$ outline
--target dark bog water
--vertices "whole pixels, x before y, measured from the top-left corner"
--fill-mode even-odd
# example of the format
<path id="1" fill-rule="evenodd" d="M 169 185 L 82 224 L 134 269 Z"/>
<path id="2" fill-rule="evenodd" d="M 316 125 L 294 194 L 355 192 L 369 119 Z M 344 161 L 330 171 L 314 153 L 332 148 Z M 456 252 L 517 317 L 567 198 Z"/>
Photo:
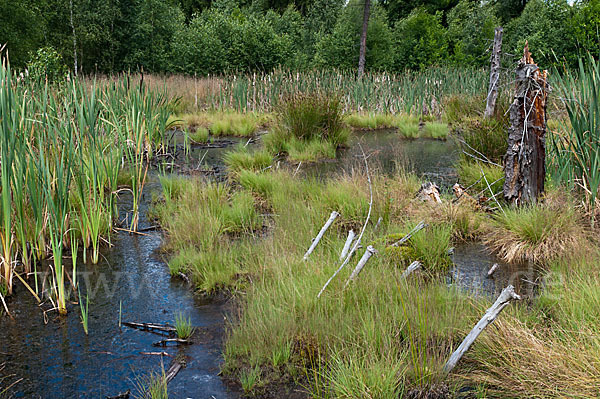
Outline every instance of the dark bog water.
<path id="1" fill-rule="evenodd" d="M 178 280 L 170 278 L 168 269 L 156 253 L 162 239 L 160 232 L 148 232 L 143 235 L 116 234 L 113 239 L 114 247 L 104 253 L 105 257 L 96 265 L 81 265 L 78 272 L 82 292 L 89 293 L 89 336 L 85 336 L 79 317 L 79 308 L 75 305 L 70 306 L 67 317 L 60 317 L 54 312 L 47 313 L 49 323 L 45 325 L 42 310 L 21 286 L 8 305 L 15 314 L 14 321 L 4 317 L 0 322 L 0 366 L 4 363 L 5 367 L 0 376 L 7 376 L 1 384 L 7 385 L 18 379 L 23 379 L 9 391 L 15 398 L 103 398 L 108 395 L 112 396 L 129 389 L 133 391 L 141 375 L 161 371 L 161 356 L 144 355 L 139 352 L 165 352 L 173 355 L 182 354 L 186 356 L 187 365 L 168 386 L 173 398 L 230 398 L 238 396 L 229 391 L 218 376 L 221 353 L 220 345 L 227 305 L 204 302 L 193 295 L 192 291 Z M 178 311 L 190 317 L 198 332 L 194 345 L 177 348 L 158 348 L 151 345 L 163 337 L 153 334 L 119 326 L 119 311 L 122 304 L 122 321 L 172 323 Z M 148 185 L 141 214 L 146 215 L 150 191 L 159 189 L 154 182 Z M 164 367 L 168 368 L 172 358 L 163 357 Z M 142 218 L 140 229 L 149 223 Z"/>
<path id="2" fill-rule="evenodd" d="M 531 263 L 510 264 L 503 262 L 489 253 L 484 245 L 477 243 L 459 245 L 454 252 L 453 258 L 454 266 L 450 271 L 449 282 L 476 295 L 495 297 L 506 287 L 511 283 L 515 288 L 515 292 L 522 296 L 532 298 L 537 291 L 538 285 L 539 270 Z M 488 271 L 496 262 L 499 266 L 490 279 L 487 276 Z"/>
<path id="3" fill-rule="evenodd" d="M 356 132 L 352 134 L 348 147 L 338 151 L 338 159 L 321 163 L 301 165 L 301 170 L 308 174 L 323 176 L 331 175 L 343 171 L 349 172 L 354 168 L 364 168 L 360 144 L 369 158 L 370 167 L 391 174 L 401 166 L 408 171 L 412 171 L 424 179 L 434 182 L 443 188 L 451 187 L 456 181 L 457 176 L 453 166 L 458 159 L 459 149 L 455 142 L 451 139 L 445 141 L 430 139 L 403 139 L 396 130 L 378 130 L 380 131 Z"/>

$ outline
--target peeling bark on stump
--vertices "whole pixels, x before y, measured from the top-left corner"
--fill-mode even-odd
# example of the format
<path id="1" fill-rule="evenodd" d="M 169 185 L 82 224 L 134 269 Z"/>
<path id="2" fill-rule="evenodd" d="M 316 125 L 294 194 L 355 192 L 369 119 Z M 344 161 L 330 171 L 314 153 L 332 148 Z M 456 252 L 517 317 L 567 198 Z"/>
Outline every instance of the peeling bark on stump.
<path id="1" fill-rule="evenodd" d="M 516 205 L 535 202 L 544 191 L 545 169 L 546 100 L 548 91 L 547 78 L 547 71 L 542 72 L 534 62 L 526 44 L 523 57 L 519 60 L 516 72 L 516 93 L 510 109 L 510 124 L 508 133 L 508 146 L 504 161 L 505 180 L 503 189 L 503 193 L 506 200 Z"/>

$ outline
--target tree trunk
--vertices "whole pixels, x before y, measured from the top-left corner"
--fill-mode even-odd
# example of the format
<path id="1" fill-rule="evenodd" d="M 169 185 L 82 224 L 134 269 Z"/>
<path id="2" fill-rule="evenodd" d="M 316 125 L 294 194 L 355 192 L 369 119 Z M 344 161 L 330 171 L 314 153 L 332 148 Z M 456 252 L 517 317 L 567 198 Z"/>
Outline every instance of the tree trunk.
<path id="1" fill-rule="evenodd" d="M 74 67 L 74 73 L 75 77 L 77 75 L 78 67 L 77 48 L 77 44 L 75 30 L 73 18 L 73 0 L 70 0 L 70 23 L 72 31 L 73 41 L 73 45 Z"/>
<path id="2" fill-rule="evenodd" d="M 490 79 L 488 96 L 484 116 L 489 119 L 494 114 L 498 92 L 498 86 L 500 70 L 500 62 L 503 28 L 498 26 L 495 30 L 493 50 L 492 49 L 490 72 Z"/>
<path id="3" fill-rule="evenodd" d="M 370 0 L 365 0 L 364 8 L 363 23 L 360 44 L 359 62 L 358 69 L 358 76 L 359 78 L 363 75 L 365 67 L 366 57 L 366 42 L 368 26 L 370 11 Z"/>
<path id="4" fill-rule="evenodd" d="M 544 191 L 545 169 L 546 100 L 548 91 L 547 78 L 547 71 L 540 71 L 538 67 L 533 60 L 526 44 L 523 57 L 519 60 L 516 71 L 516 93 L 510 109 L 510 122 L 508 140 L 508 146 L 504 161 L 505 180 L 503 189 L 504 197 L 510 202 L 516 205 L 535 202 Z"/>

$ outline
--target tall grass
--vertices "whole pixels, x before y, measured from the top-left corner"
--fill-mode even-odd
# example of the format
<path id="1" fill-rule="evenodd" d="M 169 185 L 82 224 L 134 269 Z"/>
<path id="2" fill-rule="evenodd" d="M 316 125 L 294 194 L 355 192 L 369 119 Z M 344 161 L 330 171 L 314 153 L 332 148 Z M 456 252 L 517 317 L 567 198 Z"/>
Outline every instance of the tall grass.
<path id="1" fill-rule="evenodd" d="M 563 182 L 572 187 L 576 187 L 585 194 L 587 205 L 591 208 L 596 205 L 600 183 L 600 64 L 590 56 L 587 61 L 579 60 L 579 71 L 554 72 L 556 84 L 567 111 L 571 127 L 565 126 L 556 133 L 551 136 L 553 153 L 550 159 L 551 168 L 548 169 L 553 171 L 553 178 L 558 182 Z"/>
<path id="2" fill-rule="evenodd" d="M 264 139 L 266 149 L 272 153 L 287 153 L 291 159 L 300 161 L 317 159 L 322 157 L 335 158 L 335 149 L 347 143 L 349 133 L 344 122 L 342 110 L 342 104 L 340 98 L 326 93 L 319 92 L 307 94 L 297 94 L 286 99 L 279 107 L 276 114 L 276 123 L 269 134 Z"/>
<path id="3" fill-rule="evenodd" d="M 98 262 L 101 237 L 108 241 L 116 210 L 116 196 L 119 171 L 123 166 L 134 170 L 132 183 L 134 198 L 132 229 L 137 225 L 137 206 L 143 187 L 149 159 L 158 151 L 165 151 L 170 144 L 166 138 L 169 115 L 166 96 L 163 92 L 151 90 L 144 86 L 131 86 L 128 77 L 105 85 L 88 84 L 77 79 L 71 79 L 56 86 L 36 82 L 15 80 L 7 59 L 3 57 L 0 69 L 0 267 L 0 285 L 5 286 L 8 293 L 12 292 L 15 279 L 19 280 L 39 301 L 40 294 L 37 272 L 42 260 L 52 255 L 52 285 L 48 293 L 60 314 L 66 313 L 66 305 L 72 292 L 67 285 L 70 280 L 75 289 L 77 280 L 68 276 L 69 271 L 63 260 L 66 250 L 71 249 L 73 274 L 77 265 L 77 249 L 81 245 L 85 256 L 90 249 L 92 263 Z M 28 279 L 33 274 L 33 282 Z"/>

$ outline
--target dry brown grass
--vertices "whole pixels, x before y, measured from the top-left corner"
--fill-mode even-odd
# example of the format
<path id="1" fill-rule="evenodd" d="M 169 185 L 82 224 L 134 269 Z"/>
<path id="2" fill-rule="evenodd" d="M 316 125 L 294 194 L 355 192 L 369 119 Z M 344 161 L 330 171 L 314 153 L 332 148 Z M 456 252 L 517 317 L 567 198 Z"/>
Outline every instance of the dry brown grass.
<path id="1" fill-rule="evenodd" d="M 564 195 L 556 191 L 549 194 L 541 204 L 507 209 L 495 215 L 494 219 L 486 226 L 483 238 L 484 243 L 507 262 L 530 261 L 543 264 L 553 260 L 573 256 L 596 247 L 586 220 L 572 201 Z"/>
<path id="2" fill-rule="evenodd" d="M 591 398 L 600 396 L 600 342 L 596 336 L 592 342 L 580 340 L 579 335 L 567 332 L 554 325 L 550 328 L 538 325 L 531 327 L 513 317 L 500 317 L 490 329 L 480 337 L 472 353 L 468 357 L 470 370 L 465 373 L 465 367 L 455 376 L 470 383 L 487 384 L 489 397 L 539 398 Z"/>

